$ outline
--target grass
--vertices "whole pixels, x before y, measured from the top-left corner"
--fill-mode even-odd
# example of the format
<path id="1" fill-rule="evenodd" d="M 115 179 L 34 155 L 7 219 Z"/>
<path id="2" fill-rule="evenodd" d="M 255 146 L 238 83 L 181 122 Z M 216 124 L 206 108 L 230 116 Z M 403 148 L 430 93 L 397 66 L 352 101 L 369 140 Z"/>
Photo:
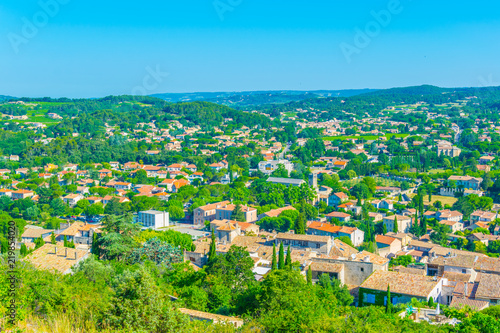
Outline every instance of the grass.
<path id="1" fill-rule="evenodd" d="M 357 136 L 351 135 L 353 136 L 337 136 L 323 137 L 323 140 L 328 141 L 340 140 L 355 139 L 376 140 L 379 138 L 378 136 L 374 135 L 363 135 Z M 389 139 L 393 137 L 400 138 L 404 138 L 410 135 L 408 134 L 387 134 L 383 136 L 380 136 Z"/>
<path id="2" fill-rule="evenodd" d="M 376 186 L 396 187 L 400 187 L 401 183 L 400 182 L 380 177 L 373 177 L 376 183 Z M 364 176 L 359 178 L 351 180 L 346 180 L 341 182 L 343 187 L 349 188 L 359 183 L 363 180 Z"/>
<path id="3" fill-rule="evenodd" d="M 435 174 L 442 173 L 446 171 L 445 169 L 432 169 L 434 170 L 430 170 L 429 173 L 431 174 Z"/>
<path id="4" fill-rule="evenodd" d="M 432 202 L 430 204 L 428 200 L 428 195 L 425 195 L 424 198 L 423 203 L 424 201 L 424 205 L 434 204 L 434 202 L 439 201 L 442 203 L 443 207 L 447 204 L 451 206 L 457 201 L 458 201 L 458 199 L 454 197 L 441 196 L 437 195 L 432 195 L 431 200 L 432 198 Z M 416 196 L 415 195 L 414 193 L 413 195 L 409 195 L 412 197 Z"/>

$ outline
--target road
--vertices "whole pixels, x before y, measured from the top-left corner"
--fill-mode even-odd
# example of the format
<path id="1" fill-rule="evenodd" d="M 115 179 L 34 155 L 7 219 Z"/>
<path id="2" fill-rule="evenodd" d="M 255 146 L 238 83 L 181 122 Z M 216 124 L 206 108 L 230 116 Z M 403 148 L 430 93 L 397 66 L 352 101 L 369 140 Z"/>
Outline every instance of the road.
<path id="1" fill-rule="evenodd" d="M 278 157 L 280 159 L 284 159 L 284 157 L 289 150 L 291 146 L 291 145 L 292 144 L 288 143 L 284 150 L 282 150 L 284 151 L 280 153 Z"/>

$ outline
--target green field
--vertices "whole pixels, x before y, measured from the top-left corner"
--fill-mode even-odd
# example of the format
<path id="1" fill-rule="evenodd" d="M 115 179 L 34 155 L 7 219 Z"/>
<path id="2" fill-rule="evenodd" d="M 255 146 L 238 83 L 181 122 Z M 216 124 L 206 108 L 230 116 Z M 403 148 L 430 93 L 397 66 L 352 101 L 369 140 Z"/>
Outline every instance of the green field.
<path id="1" fill-rule="evenodd" d="M 350 136 L 337 136 L 331 137 L 333 136 L 327 137 L 323 137 L 323 140 L 328 141 L 340 140 L 355 139 L 376 140 L 380 137 L 375 135 L 364 135 L 356 136 L 352 135 Z M 393 137 L 400 138 L 404 138 L 410 135 L 408 134 L 387 134 L 383 136 L 380 136 L 381 138 L 384 137 L 388 139 L 392 138 Z"/>
<path id="2" fill-rule="evenodd" d="M 431 200 L 432 198 L 432 204 L 437 201 L 440 201 L 443 205 L 443 206 L 447 204 L 451 206 L 457 201 L 458 201 L 458 199 L 454 197 L 441 196 L 437 195 L 432 195 Z M 429 195 L 425 195 L 423 201 L 424 205 L 429 205 L 428 196 Z M 409 196 L 412 198 L 416 195 L 414 194 L 413 194 Z"/>

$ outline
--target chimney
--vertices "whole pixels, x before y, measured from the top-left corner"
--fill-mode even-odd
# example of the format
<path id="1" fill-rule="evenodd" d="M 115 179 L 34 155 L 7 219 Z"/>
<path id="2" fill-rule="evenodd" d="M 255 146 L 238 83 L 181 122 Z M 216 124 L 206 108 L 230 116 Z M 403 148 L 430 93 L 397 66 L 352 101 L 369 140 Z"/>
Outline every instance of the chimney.
<path id="1" fill-rule="evenodd" d="M 57 246 L 55 246 L 55 255 L 57 255 Z"/>
<path id="2" fill-rule="evenodd" d="M 76 258 L 74 258 L 76 262 L 77 258 L 77 252 L 75 248 L 74 257 Z"/>
<path id="3" fill-rule="evenodd" d="M 65 247 L 65 257 L 67 257 L 68 251 L 67 247 L 66 249 Z"/>

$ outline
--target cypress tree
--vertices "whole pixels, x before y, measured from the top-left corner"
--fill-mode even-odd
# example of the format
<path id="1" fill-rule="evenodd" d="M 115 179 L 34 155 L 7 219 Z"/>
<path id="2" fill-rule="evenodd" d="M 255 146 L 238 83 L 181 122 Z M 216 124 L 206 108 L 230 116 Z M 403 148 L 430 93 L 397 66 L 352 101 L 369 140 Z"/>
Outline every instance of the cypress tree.
<path id="1" fill-rule="evenodd" d="M 298 234 L 305 234 L 306 224 L 306 218 L 305 213 L 300 213 L 296 221 L 295 229 L 295 233 Z"/>
<path id="2" fill-rule="evenodd" d="M 397 218 L 397 216 L 395 216 L 394 222 L 394 226 L 393 231 L 394 233 L 398 233 L 399 232 L 399 228 Z"/>
<path id="3" fill-rule="evenodd" d="M 287 253 L 285 263 L 285 267 L 289 270 L 291 270 L 292 266 L 292 262 L 291 255 L 290 244 L 287 249 Z"/>
<path id="4" fill-rule="evenodd" d="M 45 243 L 42 237 L 41 236 L 35 240 L 35 249 L 37 249 L 43 246 Z"/>
<path id="5" fill-rule="evenodd" d="M 22 242 L 20 250 L 20 254 L 24 256 L 25 255 L 28 253 L 28 250 L 25 244 L 23 243 Z"/>
<path id="6" fill-rule="evenodd" d="M 95 254 L 99 259 L 100 257 L 100 253 L 98 241 L 97 237 L 97 233 L 94 232 L 92 238 L 91 253 Z"/>
<path id="7" fill-rule="evenodd" d="M 424 235 L 427 233 L 427 221 L 425 215 L 423 218 L 422 216 L 421 230 L 421 234 Z"/>
<path id="8" fill-rule="evenodd" d="M 431 296 L 428 301 L 428 306 L 432 308 L 434 307 L 434 300 Z"/>
<path id="9" fill-rule="evenodd" d="M 382 227 L 383 229 L 382 228 L 382 233 L 384 236 L 387 232 L 387 227 L 385 223 L 384 223 Z"/>
<path id="10" fill-rule="evenodd" d="M 52 232 L 51 237 L 51 244 L 56 244 L 56 240 L 54 232 Z"/>
<path id="11" fill-rule="evenodd" d="M 387 290 L 387 294 L 386 309 L 386 313 L 390 314 L 392 309 L 391 308 L 392 305 L 391 300 L 390 285 L 388 285 Z"/>
<path id="12" fill-rule="evenodd" d="M 310 285 L 312 285 L 312 271 L 311 266 L 308 267 L 307 276 L 307 283 Z"/>
<path id="13" fill-rule="evenodd" d="M 280 270 L 285 268 L 285 264 L 284 249 L 282 241 L 280 244 L 279 250 L 279 254 L 278 269 L 280 269 Z"/>
<path id="14" fill-rule="evenodd" d="M 67 237 L 65 234 L 63 240 L 63 245 L 64 247 L 68 247 L 68 244 Z"/>
<path id="15" fill-rule="evenodd" d="M 274 242 L 273 245 L 273 249 L 272 264 L 272 268 L 270 269 L 275 270 L 277 269 L 277 264 L 276 247 Z"/>
<path id="16" fill-rule="evenodd" d="M 208 264 L 212 264 L 214 261 L 216 257 L 216 241 L 214 232 L 212 229 L 211 239 L 211 243 L 209 251 L 208 260 Z"/>
<path id="17" fill-rule="evenodd" d="M 419 205 L 418 209 L 419 208 L 421 216 L 424 214 L 424 206 L 423 199 L 424 193 L 421 193 L 419 196 L 418 201 Z"/>

